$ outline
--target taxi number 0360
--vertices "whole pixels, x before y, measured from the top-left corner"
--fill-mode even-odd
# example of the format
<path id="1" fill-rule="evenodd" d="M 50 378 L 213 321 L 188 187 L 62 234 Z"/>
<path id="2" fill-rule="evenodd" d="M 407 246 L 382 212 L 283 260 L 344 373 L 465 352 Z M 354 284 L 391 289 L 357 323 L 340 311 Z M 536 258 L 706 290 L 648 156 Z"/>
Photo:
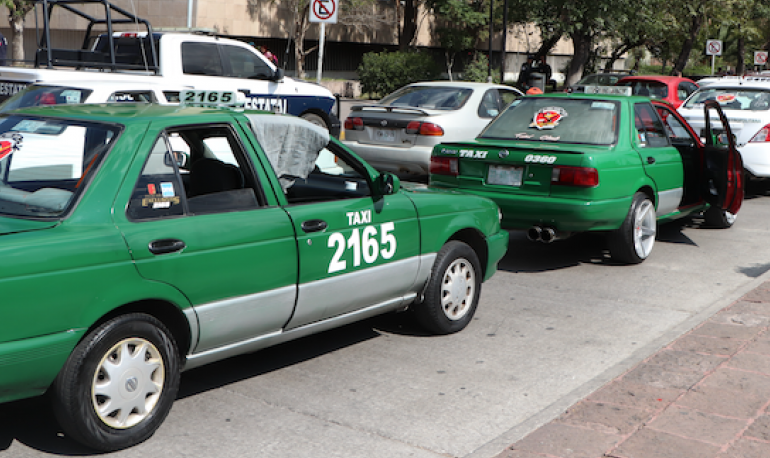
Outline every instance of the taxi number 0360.
<path id="1" fill-rule="evenodd" d="M 353 229 L 348 238 L 338 231 L 329 235 L 328 248 L 336 248 L 328 269 L 328 274 L 347 269 L 347 261 L 342 259 L 345 254 L 346 250 L 352 250 L 353 266 L 357 267 L 361 265 L 362 261 L 367 264 L 373 264 L 380 256 L 384 259 L 390 259 L 395 255 L 397 244 L 396 238 L 393 233 L 394 227 L 394 222 L 386 222 L 379 225 L 379 241 L 377 226 L 366 226 Z"/>

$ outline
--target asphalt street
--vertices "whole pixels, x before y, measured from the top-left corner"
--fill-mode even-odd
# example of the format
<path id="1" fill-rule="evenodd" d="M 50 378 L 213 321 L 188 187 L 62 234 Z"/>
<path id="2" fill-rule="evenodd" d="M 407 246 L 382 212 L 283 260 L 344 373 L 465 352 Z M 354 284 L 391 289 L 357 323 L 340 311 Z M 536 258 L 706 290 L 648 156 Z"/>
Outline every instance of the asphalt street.
<path id="1" fill-rule="evenodd" d="M 387 315 L 255 353 L 183 373 L 180 396 L 165 423 L 154 437 L 139 446 L 109 455 L 117 457 L 253 457 L 428 458 L 447 457 L 490 458 L 704 320 L 768 277 L 770 266 L 770 196 L 751 196 L 747 199 L 734 227 L 728 230 L 701 229 L 697 222 L 662 226 L 651 257 L 638 266 L 615 265 L 607 260 L 602 237 L 588 234 L 547 245 L 527 241 L 521 233 L 511 233 L 509 252 L 500 264 L 498 273 L 485 285 L 476 318 L 465 331 L 450 336 L 430 337 L 413 324 L 408 313 Z M 61 435 L 44 398 L 0 405 L 0 458 L 21 458 L 91 454 Z"/>

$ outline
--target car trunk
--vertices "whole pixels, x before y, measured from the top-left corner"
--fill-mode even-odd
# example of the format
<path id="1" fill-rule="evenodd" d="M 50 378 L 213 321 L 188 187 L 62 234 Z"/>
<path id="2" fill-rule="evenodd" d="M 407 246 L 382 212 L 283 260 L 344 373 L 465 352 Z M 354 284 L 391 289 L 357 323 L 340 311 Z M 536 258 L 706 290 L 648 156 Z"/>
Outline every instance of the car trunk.
<path id="1" fill-rule="evenodd" d="M 422 138 L 431 138 L 431 136 L 419 135 L 419 123 L 416 129 L 408 129 L 409 125 L 414 122 L 418 123 L 427 121 L 436 113 L 432 113 L 428 110 L 410 108 L 388 107 L 374 107 L 366 106 L 362 107 L 356 107 L 350 115 L 352 117 L 360 117 L 363 123 L 363 129 L 346 129 L 346 141 L 356 141 L 362 144 L 379 145 L 397 148 L 408 148 L 419 145 Z"/>

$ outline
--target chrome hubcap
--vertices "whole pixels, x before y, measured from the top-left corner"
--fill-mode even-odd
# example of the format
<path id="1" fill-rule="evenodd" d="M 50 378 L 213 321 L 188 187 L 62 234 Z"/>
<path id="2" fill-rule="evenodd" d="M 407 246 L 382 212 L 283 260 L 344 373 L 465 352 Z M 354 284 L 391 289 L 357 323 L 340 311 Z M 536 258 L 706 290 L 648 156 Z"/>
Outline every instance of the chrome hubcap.
<path id="1" fill-rule="evenodd" d="M 634 247 L 637 255 L 642 259 L 646 259 L 649 255 L 655 242 L 656 230 L 656 219 L 653 205 L 650 201 L 646 200 L 637 207 L 634 221 L 633 236 Z"/>
<path id="2" fill-rule="evenodd" d="M 475 273 L 472 265 L 467 259 L 459 258 L 452 262 L 445 272 L 442 284 L 441 299 L 441 305 L 446 317 L 453 321 L 462 319 L 468 312 L 475 296 Z"/>

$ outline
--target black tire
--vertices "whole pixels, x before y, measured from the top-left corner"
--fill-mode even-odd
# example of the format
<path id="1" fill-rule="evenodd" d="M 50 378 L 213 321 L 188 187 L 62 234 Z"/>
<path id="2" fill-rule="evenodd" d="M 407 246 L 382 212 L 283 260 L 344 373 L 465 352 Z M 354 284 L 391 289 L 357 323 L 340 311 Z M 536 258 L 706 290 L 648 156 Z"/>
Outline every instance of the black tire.
<path id="1" fill-rule="evenodd" d="M 465 328 L 471 320 L 476 310 L 480 296 L 482 271 L 478 257 L 473 249 L 465 243 L 457 241 L 450 241 L 443 246 L 436 257 L 426 289 L 423 301 L 415 305 L 413 309 L 418 322 L 427 330 L 435 334 L 448 334 L 457 332 Z"/>
<path id="2" fill-rule="evenodd" d="M 324 128 L 324 129 L 328 130 L 331 129 L 323 117 L 317 114 L 313 113 L 304 113 L 300 117 L 314 124 Z"/>
<path id="3" fill-rule="evenodd" d="M 722 209 L 712 206 L 703 213 L 705 225 L 709 227 L 720 229 L 726 229 L 732 227 L 737 217 L 738 216 Z"/>
<path id="4" fill-rule="evenodd" d="M 621 263 L 636 264 L 643 262 L 650 254 L 654 244 L 657 227 L 654 205 L 648 196 L 641 192 L 637 192 L 634 196 L 628 213 L 620 228 L 610 233 L 608 237 L 610 254 L 613 259 Z"/>
<path id="5" fill-rule="evenodd" d="M 164 325 L 154 317 L 136 313 L 117 317 L 103 324 L 86 336 L 75 348 L 57 377 L 51 390 L 53 408 L 61 427 L 72 439 L 96 450 L 113 451 L 129 447 L 148 439 L 166 418 L 176 397 L 179 385 L 180 359 L 175 342 Z M 109 394 L 121 394 L 120 398 Z M 100 413 L 96 405 L 103 409 Z M 116 399 L 120 402 L 107 402 Z"/>

